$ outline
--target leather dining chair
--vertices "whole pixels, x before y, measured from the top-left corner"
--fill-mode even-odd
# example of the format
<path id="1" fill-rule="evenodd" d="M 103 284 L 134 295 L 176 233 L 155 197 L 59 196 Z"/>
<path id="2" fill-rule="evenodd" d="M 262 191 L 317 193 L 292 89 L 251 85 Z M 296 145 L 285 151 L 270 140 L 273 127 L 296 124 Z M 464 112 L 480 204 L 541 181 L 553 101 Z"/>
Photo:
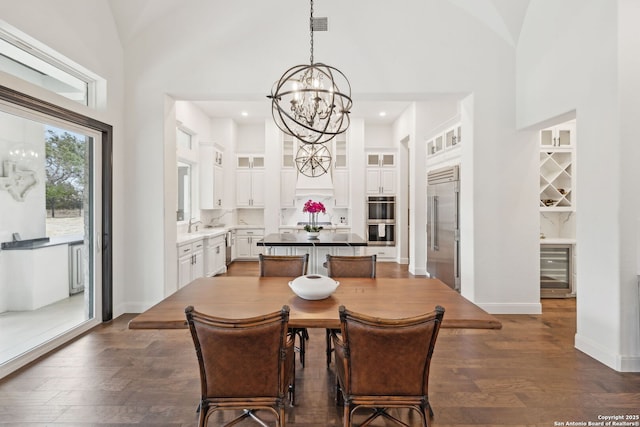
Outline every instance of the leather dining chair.
<path id="1" fill-rule="evenodd" d="M 326 261 L 323 265 L 327 270 L 328 277 L 351 277 L 376 278 L 376 268 L 377 254 L 366 256 L 334 256 L 327 253 Z M 331 355 L 333 351 L 331 341 L 331 332 L 341 332 L 337 329 L 326 329 L 326 354 L 327 368 L 329 368 L 331 363 Z"/>
<path id="2" fill-rule="evenodd" d="M 282 255 L 267 255 L 259 254 L 259 275 L 262 277 L 289 277 L 294 278 L 307 274 L 309 258 L 309 254 L 286 256 Z M 309 338 L 308 332 L 306 328 L 292 328 L 291 332 L 298 337 L 299 341 L 298 349 L 301 364 L 304 369 L 305 363 L 306 342 Z"/>
<path id="3" fill-rule="evenodd" d="M 350 311 L 343 306 L 339 308 L 341 327 L 341 334 L 331 334 L 335 350 L 337 384 L 338 388 L 337 399 L 341 397 L 344 404 L 343 415 L 344 427 L 352 426 L 354 413 L 360 408 L 370 408 L 374 410 L 361 425 L 368 425 L 372 420 L 381 416 L 407 427 L 410 426 L 386 411 L 391 408 L 408 408 L 419 413 L 422 427 L 427 427 L 433 416 L 428 394 L 428 387 L 430 364 L 439 330 L 444 314 L 444 308 L 437 306 L 433 312 L 411 318 L 399 319 L 382 319 Z"/>
<path id="4" fill-rule="evenodd" d="M 209 418 L 216 411 L 234 410 L 241 411 L 241 415 L 224 425 L 229 426 L 236 424 L 239 420 L 250 417 L 264 425 L 255 413 L 259 410 L 267 410 L 274 414 L 277 426 L 285 426 L 285 404 L 287 392 L 291 393 L 290 385 L 294 380 L 294 345 L 293 338 L 288 332 L 289 307 L 285 305 L 280 311 L 246 319 L 229 319 L 216 317 L 197 312 L 192 305 L 184 309 L 196 352 L 200 371 L 201 387 L 201 397 L 199 409 L 199 427 L 205 427 Z"/>

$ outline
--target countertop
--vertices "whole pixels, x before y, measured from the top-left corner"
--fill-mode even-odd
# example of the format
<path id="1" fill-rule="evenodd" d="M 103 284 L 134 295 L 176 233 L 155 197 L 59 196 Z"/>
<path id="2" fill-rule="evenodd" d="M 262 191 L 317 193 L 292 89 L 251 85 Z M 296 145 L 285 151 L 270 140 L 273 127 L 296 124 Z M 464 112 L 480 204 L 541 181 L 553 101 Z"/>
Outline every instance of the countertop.
<path id="1" fill-rule="evenodd" d="M 61 245 L 78 244 L 84 242 L 84 237 L 81 235 L 71 235 L 67 236 L 61 236 L 48 238 L 30 239 L 26 239 L 15 242 L 2 242 L 2 250 L 31 250 L 55 246 Z"/>
<path id="2" fill-rule="evenodd" d="M 204 238 L 211 238 L 226 234 L 226 233 L 231 227 L 227 228 L 219 227 L 213 228 L 202 228 L 195 232 L 178 234 L 176 241 L 178 245 L 190 243 Z"/>
<path id="3" fill-rule="evenodd" d="M 257 242 L 257 246 L 367 246 L 367 242 L 361 237 L 352 233 L 321 233 L 317 239 L 308 239 L 306 233 L 294 233 L 280 234 L 274 233 L 266 236 L 261 240 Z"/>
<path id="4" fill-rule="evenodd" d="M 577 239 L 573 238 L 560 238 L 554 237 L 552 238 L 544 238 L 540 239 L 540 244 L 575 244 Z"/>

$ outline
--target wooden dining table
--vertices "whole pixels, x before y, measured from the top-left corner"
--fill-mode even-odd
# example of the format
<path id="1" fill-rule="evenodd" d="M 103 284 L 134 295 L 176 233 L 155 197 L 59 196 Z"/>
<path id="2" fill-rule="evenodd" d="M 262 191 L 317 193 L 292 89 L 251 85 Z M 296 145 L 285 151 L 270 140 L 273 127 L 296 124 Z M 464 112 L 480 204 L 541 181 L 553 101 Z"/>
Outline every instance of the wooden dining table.
<path id="1" fill-rule="evenodd" d="M 334 278 L 340 283 L 337 289 L 330 297 L 319 300 L 305 300 L 295 295 L 288 284 L 293 278 L 279 277 L 256 277 L 223 276 L 197 279 L 132 319 L 128 325 L 130 329 L 172 329 L 187 328 L 184 309 L 191 304 L 198 311 L 215 316 L 229 318 L 248 318 L 280 310 L 284 304 L 290 307 L 289 326 L 295 328 L 340 328 L 338 309 L 342 305 L 351 310 L 382 318 L 407 318 L 430 312 L 438 305 L 446 308 L 442 328 L 466 328 L 499 329 L 502 325 L 496 318 L 468 300 L 439 280 L 423 278 Z"/>

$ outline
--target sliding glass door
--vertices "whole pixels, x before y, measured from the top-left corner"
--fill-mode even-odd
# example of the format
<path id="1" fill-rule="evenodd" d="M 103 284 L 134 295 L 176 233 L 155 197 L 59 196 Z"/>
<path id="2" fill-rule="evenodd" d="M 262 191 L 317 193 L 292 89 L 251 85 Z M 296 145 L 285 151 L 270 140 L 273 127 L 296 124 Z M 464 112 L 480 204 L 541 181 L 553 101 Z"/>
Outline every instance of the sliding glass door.
<path id="1" fill-rule="evenodd" d="M 105 151 L 103 145 L 106 140 L 104 130 L 84 125 L 70 113 L 71 121 L 65 119 L 65 114 L 49 114 L 41 108 L 29 109 L 0 99 L 0 240 L 0 331 L 0 378 L 98 324 L 111 314 L 110 287 L 110 273 L 105 275 L 105 261 L 110 264 L 110 255 L 105 258 L 105 247 L 109 250 L 105 226 L 105 201 L 110 202 L 103 192 L 111 187 L 105 184 L 103 171 Z M 105 276 L 108 288 L 103 290 Z"/>

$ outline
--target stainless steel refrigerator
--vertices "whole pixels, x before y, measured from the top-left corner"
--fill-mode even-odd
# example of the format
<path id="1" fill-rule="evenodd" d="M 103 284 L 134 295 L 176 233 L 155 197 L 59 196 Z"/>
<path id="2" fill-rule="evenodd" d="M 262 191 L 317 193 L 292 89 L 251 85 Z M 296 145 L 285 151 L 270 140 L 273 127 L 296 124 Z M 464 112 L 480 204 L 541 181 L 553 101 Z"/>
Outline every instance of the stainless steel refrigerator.
<path id="1" fill-rule="evenodd" d="M 460 269 L 459 265 L 460 257 L 459 208 L 459 166 L 453 166 L 432 171 L 428 173 L 427 188 L 427 272 L 430 277 L 437 278 L 455 290 L 460 291 Z"/>

